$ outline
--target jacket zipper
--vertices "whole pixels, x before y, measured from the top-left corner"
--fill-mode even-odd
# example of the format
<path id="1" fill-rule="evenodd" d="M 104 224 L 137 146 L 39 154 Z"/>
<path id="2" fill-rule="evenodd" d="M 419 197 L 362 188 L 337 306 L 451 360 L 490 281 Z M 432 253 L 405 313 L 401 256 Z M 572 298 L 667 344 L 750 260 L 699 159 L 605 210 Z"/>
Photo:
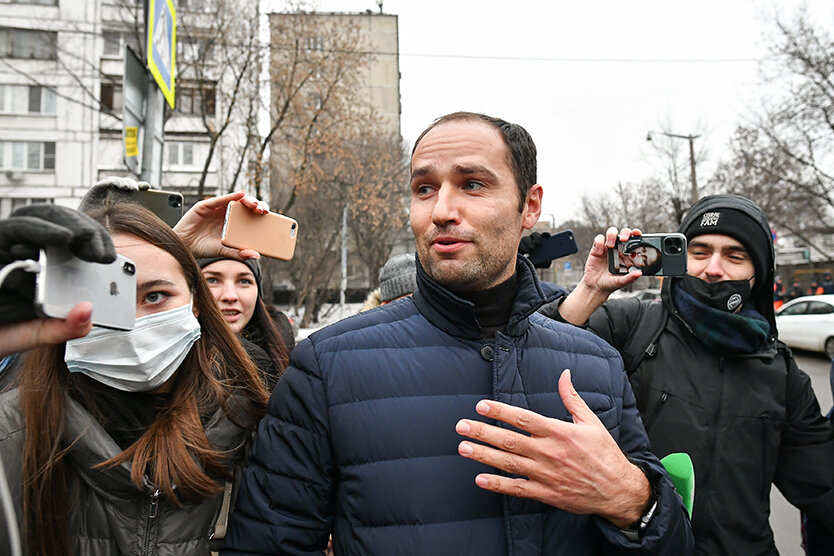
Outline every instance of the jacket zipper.
<path id="1" fill-rule="evenodd" d="M 714 430 L 711 449 L 708 460 L 709 464 L 702 484 L 708 491 L 711 472 L 715 462 L 715 457 L 719 431 L 721 427 L 721 410 L 723 403 L 724 377 L 724 359 L 722 356 L 719 360 L 719 388 L 717 408 L 714 414 Z M 711 508 L 706 511 L 711 512 Z"/>
<path id="2" fill-rule="evenodd" d="M 146 556 L 149 554 L 150 542 L 150 533 L 158 514 L 158 507 L 160 491 L 158 487 L 151 496 L 151 501 L 149 513 L 146 526 L 144 546 L 143 549 L 143 555 Z"/>
<path id="3" fill-rule="evenodd" d="M 767 471 L 768 467 L 767 462 L 768 451 L 767 434 L 769 416 L 766 412 L 760 415 L 762 438 L 762 482 L 760 494 L 760 501 L 765 502 L 769 496 L 768 489 L 769 482 L 767 479 Z"/>

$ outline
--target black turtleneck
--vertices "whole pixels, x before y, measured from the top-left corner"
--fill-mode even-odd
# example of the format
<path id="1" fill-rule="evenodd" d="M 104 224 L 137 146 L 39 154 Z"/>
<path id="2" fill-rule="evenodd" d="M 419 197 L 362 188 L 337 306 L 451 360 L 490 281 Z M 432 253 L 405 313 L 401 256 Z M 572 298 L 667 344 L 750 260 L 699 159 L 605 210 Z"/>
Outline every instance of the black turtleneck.
<path id="1" fill-rule="evenodd" d="M 515 272 L 509 279 L 488 289 L 479 291 L 453 291 L 455 295 L 474 304 L 474 314 L 486 336 L 490 338 L 494 337 L 496 332 L 503 330 L 507 325 L 515 298 L 517 285 Z"/>

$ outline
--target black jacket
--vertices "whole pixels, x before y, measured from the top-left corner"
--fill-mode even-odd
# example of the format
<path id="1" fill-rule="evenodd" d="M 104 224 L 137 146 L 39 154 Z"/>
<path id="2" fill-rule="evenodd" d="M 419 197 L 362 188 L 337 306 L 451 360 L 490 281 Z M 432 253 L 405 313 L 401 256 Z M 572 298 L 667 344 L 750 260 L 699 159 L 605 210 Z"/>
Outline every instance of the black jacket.
<path id="1" fill-rule="evenodd" d="M 777 342 L 772 304 L 773 256 L 771 249 L 767 276 L 757 284 L 752 302 L 771 324 L 772 335 L 757 354 L 721 357 L 709 351 L 691 332 L 687 324 L 678 316 L 670 293 L 674 280 L 665 279 L 661 301 L 611 300 L 591 316 L 589 328 L 622 352 L 635 324 L 640 303 L 662 303 L 663 311 L 644 311 L 655 319 L 664 318 L 667 323 L 657 342 L 655 356 L 645 358 L 629 378 L 654 451 L 660 458 L 672 452 L 687 452 L 693 459 L 695 470 L 695 501 L 692 519 L 698 555 L 777 555 L 769 522 L 771 484 L 775 484 L 790 502 L 834 529 L 834 433 L 830 422 L 822 416 L 808 376 L 798 369 L 788 349 Z M 686 217 L 680 229 L 685 229 L 689 220 L 716 206 L 745 211 L 760 223 L 763 234 L 771 234 L 763 213 L 748 200 L 730 196 L 703 199 Z M 640 325 L 653 328 L 655 323 L 643 321 Z"/>
<path id="2" fill-rule="evenodd" d="M 456 297 L 418 270 L 418 288 L 415 295 L 346 319 L 314 334 L 295 348 L 290 367 L 278 383 L 259 429 L 232 519 L 225 554 L 321 554 L 332 531 L 336 554 L 492 554 L 537 555 L 690 554 L 693 542 L 681 501 L 656 458 L 652 455 L 617 353 L 593 335 L 533 313 L 545 299 L 530 262 L 518 259 L 518 288 L 508 326 L 493 338 L 485 338 L 470 303 Z M 632 460 L 646 472 L 658 495 L 658 511 L 639 543 L 632 542 L 614 525 L 601 517 L 572 514 L 532 500 L 502 496 L 477 488 L 474 476 L 496 470 L 458 455 L 455 425 L 460 418 L 480 419 L 473 407 L 485 397 L 524 407 L 554 418 L 571 420 L 556 390 L 559 374 L 569 366 L 576 389 Z"/>

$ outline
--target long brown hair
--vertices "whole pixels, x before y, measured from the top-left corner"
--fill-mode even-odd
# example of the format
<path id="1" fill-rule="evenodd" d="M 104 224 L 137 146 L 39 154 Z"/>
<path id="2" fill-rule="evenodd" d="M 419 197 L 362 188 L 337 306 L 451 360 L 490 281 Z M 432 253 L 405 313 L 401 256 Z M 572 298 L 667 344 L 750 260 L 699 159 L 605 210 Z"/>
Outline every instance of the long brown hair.
<path id="1" fill-rule="evenodd" d="M 126 203 L 99 208 L 88 213 L 112 233 L 131 234 L 168 252 L 178 261 L 191 291 L 201 327 L 201 339 L 196 342 L 177 371 L 165 406 L 142 436 L 120 454 L 99 464 L 96 468 L 110 468 L 131 461 L 131 479 L 141 489 L 146 474 L 151 476 L 165 497 L 180 508 L 182 501 L 196 501 L 223 490 L 222 481 L 230 479 L 233 462 L 209 443 L 201 420 L 221 407 L 231 420 L 242 399 L 256 424 L 264 413 L 268 396 L 255 367 L 223 319 L 192 255 L 177 235 L 157 217 L 142 207 Z M 20 374 L 19 395 L 26 428 L 22 460 L 23 506 L 26 538 L 30 554 L 70 554 L 69 509 L 64 457 L 76 439 L 64 438 L 69 394 L 82 390 L 76 386 L 86 378 L 68 372 L 64 359 L 65 345 L 36 349 L 28 355 Z M 95 399 L 87 401 L 94 406 Z"/>
<path id="2" fill-rule="evenodd" d="M 272 378 L 275 380 L 281 376 L 288 365 L 289 359 L 289 350 L 274 320 L 268 311 L 263 299 L 258 295 L 252 317 L 243 330 L 253 328 L 257 329 L 262 338 L 255 342 L 266 351 L 273 363 L 277 376 Z"/>

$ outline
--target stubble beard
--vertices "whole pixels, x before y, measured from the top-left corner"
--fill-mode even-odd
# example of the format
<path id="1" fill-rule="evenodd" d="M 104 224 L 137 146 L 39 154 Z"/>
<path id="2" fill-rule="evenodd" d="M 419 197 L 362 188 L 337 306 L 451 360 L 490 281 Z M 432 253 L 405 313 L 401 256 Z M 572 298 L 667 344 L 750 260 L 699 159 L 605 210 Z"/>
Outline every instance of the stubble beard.
<path id="1" fill-rule="evenodd" d="M 430 243 L 424 245 L 422 249 L 418 249 L 418 254 L 421 264 L 428 275 L 443 286 L 453 291 L 481 291 L 493 286 L 500 282 L 509 262 L 506 256 L 493 250 L 484 250 L 482 245 L 476 237 L 467 248 L 476 250 L 474 256 L 466 258 L 457 257 L 450 257 L 444 258 L 433 252 Z M 514 269 L 515 258 L 511 260 Z"/>

